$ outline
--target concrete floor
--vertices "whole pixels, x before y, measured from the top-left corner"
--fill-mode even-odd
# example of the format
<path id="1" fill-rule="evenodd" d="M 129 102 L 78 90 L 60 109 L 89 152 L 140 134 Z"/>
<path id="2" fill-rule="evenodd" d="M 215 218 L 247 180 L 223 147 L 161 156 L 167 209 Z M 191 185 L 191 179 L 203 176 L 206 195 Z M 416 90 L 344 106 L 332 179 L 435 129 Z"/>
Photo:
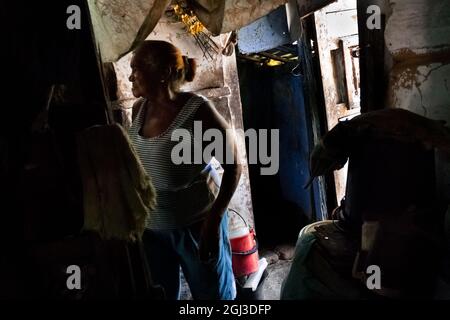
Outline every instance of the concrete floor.
<path id="1" fill-rule="evenodd" d="M 262 285 L 262 295 L 264 300 L 280 300 L 280 295 L 281 287 L 282 283 L 287 276 L 289 270 L 293 260 L 280 260 L 273 264 L 269 265 L 267 269 L 269 274 Z"/>
<path id="2" fill-rule="evenodd" d="M 287 276 L 291 265 L 294 247 L 286 244 L 281 250 L 276 249 L 268 250 L 260 250 L 260 257 L 265 257 L 269 263 L 267 270 L 268 274 L 263 283 L 262 282 L 261 295 L 261 300 L 279 300 L 282 283 Z M 188 286 L 182 274 L 181 276 L 181 300 L 193 300 Z"/>

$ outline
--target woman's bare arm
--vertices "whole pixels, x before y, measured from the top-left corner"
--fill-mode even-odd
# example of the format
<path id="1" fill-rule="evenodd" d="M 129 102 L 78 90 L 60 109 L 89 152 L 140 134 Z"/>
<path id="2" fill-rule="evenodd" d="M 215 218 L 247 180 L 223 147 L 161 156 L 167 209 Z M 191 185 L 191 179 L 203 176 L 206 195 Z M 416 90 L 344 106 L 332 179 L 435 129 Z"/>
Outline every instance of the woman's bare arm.
<path id="1" fill-rule="evenodd" d="M 229 132 L 230 127 L 223 117 L 217 111 L 211 103 L 204 103 L 199 109 L 196 116 L 197 120 L 202 121 L 202 127 L 204 131 L 211 129 L 217 129 L 221 132 L 224 143 L 224 150 L 222 150 L 222 165 L 224 172 L 219 192 L 217 197 L 210 210 L 202 229 L 202 237 L 200 243 L 200 257 L 205 260 L 216 254 L 218 249 L 219 237 L 219 228 L 222 217 L 238 185 L 240 178 L 242 169 L 239 161 L 236 141 L 234 136 Z M 228 163 L 226 154 L 227 150 L 232 151 L 232 161 Z"/>

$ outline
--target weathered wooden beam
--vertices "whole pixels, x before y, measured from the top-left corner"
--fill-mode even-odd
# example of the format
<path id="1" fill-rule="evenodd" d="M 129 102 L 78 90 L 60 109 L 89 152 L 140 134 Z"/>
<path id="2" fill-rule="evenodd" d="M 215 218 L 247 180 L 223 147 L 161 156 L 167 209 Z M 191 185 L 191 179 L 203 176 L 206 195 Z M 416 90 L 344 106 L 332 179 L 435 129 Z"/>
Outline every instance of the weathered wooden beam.
<path id="1" fill-rule="evenodd" d="M 387 91 L 388 77 L 386 71 L 385 50 L 386 50 L 384 38 L 385 24 L 385 16 L 382 11 L 381 18 L 381 29 L 369 29 L 366 22 L 368 17 L 367 10 L 368 6 L 373 5 L 373 1 L 369 0 L 365 0 L 357 2 L 358 16 L 358 21 L 360 48 L 360 67 L 361 113 L 384 108 L 386 92 Z"/>
<path id="2" fill-rule="evenodd" d="M 331 3 L 336 2 L 336 0 L 297 0 L 297 4 L 299 11 L 299 15 L 302 19 L 303 18 L 326 6 Z"/>

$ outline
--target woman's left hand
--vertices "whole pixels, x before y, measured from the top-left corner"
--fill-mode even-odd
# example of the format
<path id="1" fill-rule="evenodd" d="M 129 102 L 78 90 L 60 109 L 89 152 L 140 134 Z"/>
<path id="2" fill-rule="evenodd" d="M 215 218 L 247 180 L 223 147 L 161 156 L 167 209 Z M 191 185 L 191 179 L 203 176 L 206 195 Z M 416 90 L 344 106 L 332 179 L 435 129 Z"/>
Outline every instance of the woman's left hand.
<path id="1" fill-rule="evenodd" d="M 207 262 L 209 260 L 217 257 L 219 253 L 220 229 L 221 215 L 217 214 L 211 211 L 207 216 L 203 223 L 200 235 L 199 252 L 201 261 Z"/>

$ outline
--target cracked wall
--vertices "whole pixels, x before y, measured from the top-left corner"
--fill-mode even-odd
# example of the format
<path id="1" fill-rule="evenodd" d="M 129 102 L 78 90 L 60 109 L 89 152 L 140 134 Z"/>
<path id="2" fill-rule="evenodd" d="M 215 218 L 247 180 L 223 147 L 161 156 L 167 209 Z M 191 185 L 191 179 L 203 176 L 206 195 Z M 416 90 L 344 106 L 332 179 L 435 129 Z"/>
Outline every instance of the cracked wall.
<path id="1" fill-rule="evenodd" d="M 441 119 L 450 122 L 450 0 L 398 0 L 389 2 L 391 13 L 386 24 L 385 39 L 387 48 L 392 57 L 393 64 L 390 73 L 387 102 L 392 107 L 407 109 L 433 119 Z"/>

